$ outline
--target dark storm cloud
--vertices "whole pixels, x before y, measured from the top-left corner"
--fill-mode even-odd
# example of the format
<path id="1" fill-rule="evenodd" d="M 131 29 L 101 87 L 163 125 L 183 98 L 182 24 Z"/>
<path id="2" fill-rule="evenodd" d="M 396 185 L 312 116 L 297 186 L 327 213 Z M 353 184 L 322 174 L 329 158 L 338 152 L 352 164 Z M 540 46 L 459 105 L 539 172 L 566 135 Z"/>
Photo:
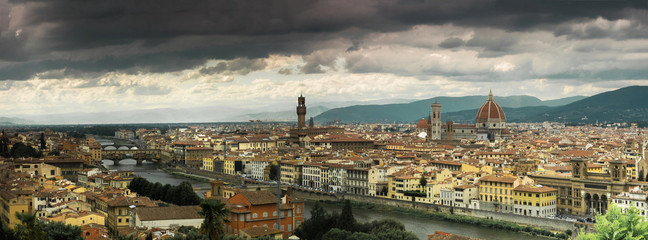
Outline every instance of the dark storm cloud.
<path id="1" fill-rule="evenodd" d="M 444 48 L 454 48 L 462 46 L 464 43 L 464 41 L 462 39 L 454 37 L 453 37 L 445 40 L 439 44 L 439 47 Z"/>
<path id="2" fill-rule="evenodd" d="M 405 0 L 401 1 L 379 0 L 348 1 L 340 0 L 279 0 L 273 1 L 227 0 L 205 0 L 182 2 L 168 0 L 148 1 L 78 1 L 58 0 L 40 1 L 0 0 L 0 14 L 6 15 L 12 6 L 25 8 L 10 19 L 0 16 L 0 59 L 11 63 L 0 64 L 1 79 L 27 79 L 37 73 L 55 69 L 68 69 L 91 72 L 126 71 L 165 72 L 198 66 L 208 59 L 258 58 L 273 54 L 309 54 L 319 48 L 317 42 L 329 38 L 347 38 L 354 43 L 347 47 L 350 52 L 359 48 L 355 42 L 369 32 L 402 31 L 418 24 L 449 24 L 497 28 L 513 31 L 529 31 L 537 29 L 555 30 L 557 35 L 570 35 L 590 38 L 605 36 L 605 32 L 593 29 L 582 34 L 571 32 L 566 29 L 554 29 L 560 24 L 600 17 L 610 20 L 637 17 L 645 26 L 645 1 L 582 1 L 560 0 L 537 1 L 523 0 L 490 1 L 476 0 L 439 1 L 433 0 Z M 299 70 L 303 73 L 320 73 L 323 66 L 332 66 L 330 57 L 314 56 Z M 508 50 L 506 45 L 474 40 L 472 46 L 484 47 L 486 56 L 501 54 Z M 101 48 L 132 44 L 136 42 L 141 44 L 117 54 L 108 49 L 102 52 Z M 199 44 L 176 42 L 180 37 L 204 37 L 208 42 Z M 17 30 L 23 30 L 23 38 L 14 38 Z M 100 51 L 85 59 L 85 51 Z M 456 42 L 438 45 L 442 47 L 457 46 Z M 218 41 L 223 38 L 230 40 L 226 45 Z"/>
<path id="3" fill-rule="evenodd" d="M 240 58 L 229 62 L 220 62 L 215 66 L 202 68 L 200 71 L 201 74 L 206 74 L 208 75 L 225 73 L 230 74 L 246 75 L 251 72 L 264 69 L 268 64 L 262 59 L 254 59 Z"/>

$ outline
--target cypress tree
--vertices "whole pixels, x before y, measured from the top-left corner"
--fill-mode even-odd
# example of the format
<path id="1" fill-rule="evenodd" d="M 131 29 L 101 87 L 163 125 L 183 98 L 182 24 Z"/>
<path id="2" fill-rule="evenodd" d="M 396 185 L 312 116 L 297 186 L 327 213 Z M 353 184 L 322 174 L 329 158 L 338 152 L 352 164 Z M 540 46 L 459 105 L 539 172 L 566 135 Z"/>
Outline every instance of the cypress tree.
<path id="1" fill-rule="evenodd" d="M 354 233 L 355 229 L 356 221 L 353 215 L 350 201 L 347 199 L 346 201 L 345 199 L 345 204 L 340 216 L 336 224 L 336 228 L 349 231 Z"/>

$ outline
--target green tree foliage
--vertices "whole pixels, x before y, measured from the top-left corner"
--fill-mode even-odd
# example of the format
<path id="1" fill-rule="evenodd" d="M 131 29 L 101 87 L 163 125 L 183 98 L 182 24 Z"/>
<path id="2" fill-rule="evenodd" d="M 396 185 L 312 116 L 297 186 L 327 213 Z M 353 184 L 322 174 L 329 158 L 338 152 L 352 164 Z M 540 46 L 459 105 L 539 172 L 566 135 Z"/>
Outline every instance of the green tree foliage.
<path id="1" fill-rule="evenodd" d="M 0 239 L 7 240 L 18 240 L 17 236 L 16 236 L 12 230 L 7 227 L 4 226 L 2 221 L 0 221 Z"/>
<path id="2" fill-rule="evenodd" d="M 271 164 L 270 166 L 269 177 L 271 181 L 279 181 L 278 175 L 279 171 L 279 165 L 277 164 Z"/>
<path id="3" fill-rule="evenodd" d="M 190 183 L 184 182 L 177 186 L 172 186 L 168 184 L 164 185 L 160 183 L 152 183 L 145 179 L 140 177 L 135 177 L 131 182 L 129 186 L 130 190 L 139 194 L 153 199 L 160 200 L 178 205 L 200 205 L 201 199 L 194 191 Z"/>
<path id="4" fill-rule="evenodd" d="M 311 211 L 311 218 L 307 220 L 295 230 L 295 234 L 302 239 L 311 240 L 330 240 L 334 239 L 349 240 L 398 240 L 402 239 L 409 240 L 413 240 L 417 239 L 416 235 L 406 231 L 404 225 L 395 219 L 385 219 L 364 223 L 358 223 L 353 217 L 352 210 L 350 202 L 345 202 L 345 206 L 341 214 L 330 214 L 317 202 Z M 351 220 L 347 219 L 350 215 Z"/>
<path id="5" fill-rule="evenodd" d="M 427 180 L 424 175 L 422 175 L 419 181 L 419 183 L 423 189 L 423 192 L 427 191 L 426 190 Z"/>
<path id="6" fill-rule="evenodd" d="M 21 142 L 19 142 L 14 144 L 10 151 L 10 153 L 11 157 L 15 158 L 30 157 L 39 158 L 37 157 L 42 157 L 42 152 L 38 151 L 32 147 L 28 146 Z"/>
<path id="7" fill-rule="evenodd" d="M 81 228 L 79 226 L 67 225 L 61 222 L 52 222 L 50 223 L 44 224 L 42 229 L 47 233 L 47 240 L 83 240 Z"/>
<path id="8" fill-rule="evenodd" d="M 608 212 L 604 215 L 600 214 L 596 216 L 596 223 L 594 226 L 598 232 L 589 234 L 580 233 L 577 239 L 584 240 L 610 240 L 633 239 L 639 240 L 640 239 L 648 239 L 648 222 L 640 215 L 640 211 L 636 208 L 632 207 L 625 212 L 622 212 L 620 208 L 614 204 L 611 204 Z"/>
<path id="9" fill-rule="evenodd" d="M 21 221 L 21 224 L 15 226 L 15 231 L 18 237 L 22 239 L 37 240 L 46 240 L 46 233 L 43 229 L 42 224 L 37 218 L 35 214 L 23 213 L 16 213 L 16 218 Z"/>
<path id="10" fill-rule="evenodd" d="M 224 226 L 225 217 L 229 212 L 224 203 L 217 199 L 204 199 L 200 204 L 201 210 L 200 214 L 206 217 L 201 225 L 200 232 L 204 234 L 208 235 L 210 240 L 215 240 L 219 239 L 225 233 Z"/>
<path id="11" fill-rule="evenodd" d="M 331 221 L 331 217 L 325 209 L 321 205 L 318 201 L 317 201 L 311 210 L 311 218 L 303 222 L 295 231 L 295 235 L 301 239 L 314 240 L 320 240 L 323 234 L 329 231 L 332 227 L 332 225 L 329 225 Z"/>
<path id="12" fill-rule="evenodd" d="M 339 218 L 338 219 L 334 227 L 344 230 L 350 231 L 354 231 L 356 227 L 356 221 L 353 215 L 352 210 L 351 202 L 349 200 L 345 200 L 345 204 Z"/>
<path id="13" fill-rule="evenodd" d="M 209 240 L 209 237 L 200 233 L 200 230 L 193 227 L 183 226 L 178 229 L 178 234 L 177 234 L 173 237 L 167 239 L 174 240 Z"/>
<path id="14" fill-rule="evenodd" d="M 46 149 L 46 142 L 45 140 L 44 133 L 41 133 L 40 140 L 40 148 L 41 150 Z"/>

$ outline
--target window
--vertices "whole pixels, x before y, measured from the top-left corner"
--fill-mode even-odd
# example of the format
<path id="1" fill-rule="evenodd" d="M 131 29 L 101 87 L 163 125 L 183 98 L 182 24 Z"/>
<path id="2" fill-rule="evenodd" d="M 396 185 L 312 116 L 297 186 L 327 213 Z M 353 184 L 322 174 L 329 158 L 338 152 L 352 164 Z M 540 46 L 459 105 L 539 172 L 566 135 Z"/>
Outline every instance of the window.
<path id="1" fill-rule="evenodd" d="M 263 212 L 263 217 L 268 217 L 268 213 L 267 212 Z"/>
<path id="2" fill-rule="evenodd" d="M 252 218 L 258 218 L 258 217 L 257 213 L 253 213 Z"/>
<path id="3" fill-rule="evenodd" d="M 122 219 L 120 218 L 118 218 L 118 223 L 121 223 L 122 221 Z"/>

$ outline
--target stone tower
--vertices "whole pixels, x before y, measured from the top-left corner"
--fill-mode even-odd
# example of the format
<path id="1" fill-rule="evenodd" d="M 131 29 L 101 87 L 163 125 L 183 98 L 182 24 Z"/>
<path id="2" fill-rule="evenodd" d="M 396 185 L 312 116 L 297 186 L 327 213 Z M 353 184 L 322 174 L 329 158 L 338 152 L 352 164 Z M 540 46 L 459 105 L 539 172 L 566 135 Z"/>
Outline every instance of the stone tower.
<path id="1" fill-rule="evenodd" d="M 441 104 L 436 102 L 431 104 L 431 110 L 429 118 L 427 136 L 428 134 L 428 140 L 437 140 L 441 139 Z"/>
<path id="2" fill-rule="evenodd" d="M 305 120 L 306 110 L 305 101 L 305 97 L 303 97 L 300 93 L 300 95 L 298 98 L 298 107 L 297 105 L 296 110 L 298 117 L 298 124 L 297 128 L 299 129 L 303 129 L 306 127 Z"/>

